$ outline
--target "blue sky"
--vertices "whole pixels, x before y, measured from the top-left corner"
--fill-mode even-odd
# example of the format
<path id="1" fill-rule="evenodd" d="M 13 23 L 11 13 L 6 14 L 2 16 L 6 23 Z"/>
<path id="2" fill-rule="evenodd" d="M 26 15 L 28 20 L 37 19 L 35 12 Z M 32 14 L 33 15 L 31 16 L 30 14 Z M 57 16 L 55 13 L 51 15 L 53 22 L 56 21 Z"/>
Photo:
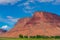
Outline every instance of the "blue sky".
<path id="1" fill-rule="evenodd" d="M 32 17 L 34 12 L 37 11 L 43 11 L 50 12 L 55 14 L 60 15 L 60 0 L 0 0 L 0 28 L 8 30 L 14 27 L 14 26 L 19 19 L 26 17 Z"/>

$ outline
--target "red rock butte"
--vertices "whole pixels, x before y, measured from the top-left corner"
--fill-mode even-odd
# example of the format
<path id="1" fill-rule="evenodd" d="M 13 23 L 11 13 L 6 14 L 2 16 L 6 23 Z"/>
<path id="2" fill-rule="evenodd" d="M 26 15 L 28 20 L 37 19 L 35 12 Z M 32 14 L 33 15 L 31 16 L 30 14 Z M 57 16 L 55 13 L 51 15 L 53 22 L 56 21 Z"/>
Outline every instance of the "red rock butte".
<path id="1" fill-rule="evenodd" d="M 35 12 L 33 16 L 34 17 L 29 18 L 25 18 L 19 19 L 17 23 L 15 24 L 14 28 L 13 28 L 9 31 L 5 33 L 0 34 L 0 37 L 19 37 L 20 33 L 21 35 L 32 36 L 40 35 L 45 36 L 59 36 L 60 34 L 60 16 L 58 16 L 58 15 L 47 12 Z"/>

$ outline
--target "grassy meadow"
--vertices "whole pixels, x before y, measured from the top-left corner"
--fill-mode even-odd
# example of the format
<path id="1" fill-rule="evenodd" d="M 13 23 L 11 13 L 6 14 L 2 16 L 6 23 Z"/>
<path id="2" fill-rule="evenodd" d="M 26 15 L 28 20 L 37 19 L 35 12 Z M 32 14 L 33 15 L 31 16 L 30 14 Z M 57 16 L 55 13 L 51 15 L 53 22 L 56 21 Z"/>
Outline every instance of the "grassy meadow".
<path id="1" fill-rule="evenodd" d="M 0 38 L 0 40 L 60 40 L 60 39 L 50 38 Z"/>

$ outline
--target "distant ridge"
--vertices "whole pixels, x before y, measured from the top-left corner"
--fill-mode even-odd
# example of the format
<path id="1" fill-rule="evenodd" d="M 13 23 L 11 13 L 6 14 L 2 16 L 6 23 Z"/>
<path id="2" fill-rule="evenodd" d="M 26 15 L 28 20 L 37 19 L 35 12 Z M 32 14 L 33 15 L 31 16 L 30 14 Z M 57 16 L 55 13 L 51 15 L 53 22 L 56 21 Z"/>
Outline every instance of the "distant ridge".
<path id="1" fill-rule="evenodd" d="M 0 34 L 3 33 L 7 32 L 7 30 L 0 29 Z"/>

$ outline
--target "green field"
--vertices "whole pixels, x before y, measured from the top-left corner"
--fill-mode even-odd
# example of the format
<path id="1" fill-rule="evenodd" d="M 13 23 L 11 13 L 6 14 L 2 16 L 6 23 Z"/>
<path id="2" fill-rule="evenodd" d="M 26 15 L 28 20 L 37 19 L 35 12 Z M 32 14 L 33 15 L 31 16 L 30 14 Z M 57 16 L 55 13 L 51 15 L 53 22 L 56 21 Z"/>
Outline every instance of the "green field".
<path id="1" fill-rule="evenodd" d="M 60 40 L 60 39 L 48 38 L 44 39 L 46 38 L 42 39 L 44 38 L 0 38 L 0 40 Z"/>

